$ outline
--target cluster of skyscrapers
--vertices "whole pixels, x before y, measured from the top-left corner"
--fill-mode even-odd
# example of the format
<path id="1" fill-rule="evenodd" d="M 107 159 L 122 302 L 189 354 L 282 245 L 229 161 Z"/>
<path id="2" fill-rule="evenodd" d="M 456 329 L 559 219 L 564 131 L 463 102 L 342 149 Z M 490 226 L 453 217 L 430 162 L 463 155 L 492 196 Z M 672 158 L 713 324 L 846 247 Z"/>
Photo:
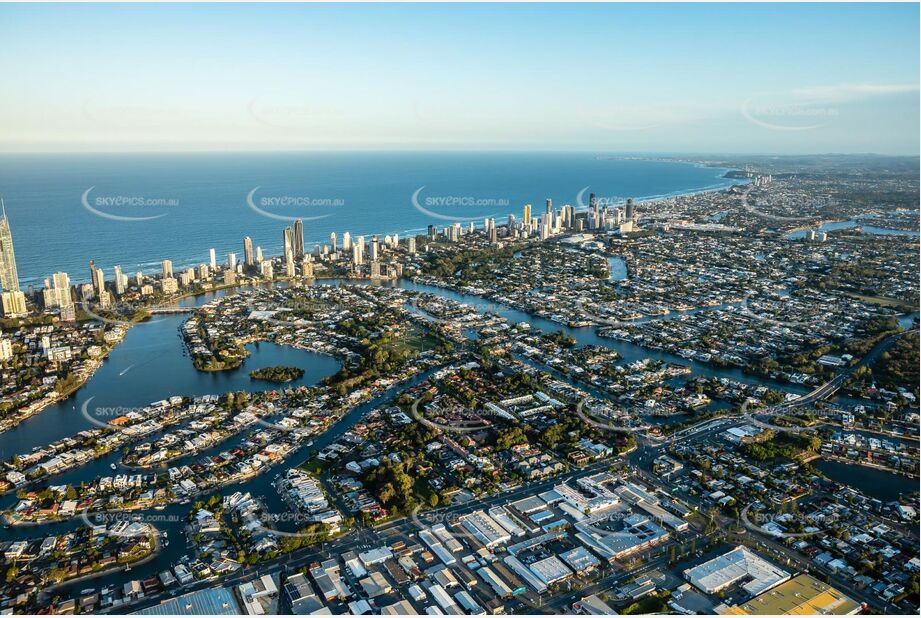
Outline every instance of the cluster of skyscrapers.
<path id="1" fill-rule="evenodd" d="M 235 285 L 239 274 L 274 280 L 276 260 L 264 256 L 262 249 L 248 236 L 243 239 L 243 261 L 239 263 L 236 253 L 230 251 L 225 264 L 219 266 L 215 248 L 209 250 L 209 262 L 175 273 L 171 259 L 163 260 L 160 278 L 145 275 L 141 272 L 135 272 L 133 284 L 120 265 L 114 265 L 114 280 L 107 285 L 103 270 L 90 260 L 90 282 L 73 287 L 67 272 L 58 272 L 45 281 L 41 295 L 32 297 L 46 309 L 57 309 L 63 320 L 75 320 L 75 299 L 104 308 L 112 307 L 117 299 L 128 293 L 148 297 L 159 292 L 167 296 L 200 282 L 211 282 L 220 273 L 218 284 Z M 369 243 L 364 236 L 353 237 L 345 231 L 340 238 L 331 232 L 328 244 L 316 244 L 310 254 L 305 250 L 303 220 L 295 220 L 291 226 L 285 227 L 282 233 L 282 253 L 278 262 L 285 278 L 314 278 L 315 260 L 349 270 L 352 276 L 367 277 L 372 279 L 395 278 L 402 275 L 402 264 L 395 260 L 384 261 L 383 248 L 394 250 L 400 247 L 399 235 L 372 236 Z M 505 226 L 497 226 L 494 218 L 485 218 L 482 229 L 490 243 L 497 243 L 500 238 L 526 238 L 534 236 L 545 239 L 565 231 L 597 230 L 631 232 L 636 218 L 636 207 L 631 198 L 621 205 L 603 204 L 592 193 L 587 212 L 578 212 L 571 204 L 555 210 L 551 199 L 546 200 L 544 212 L 537 217 L 531 204 L 525 204 L 520 223 L 511 213 Z M 20 290 L 10 227 L 4 208 L 0 222 L 0 280 L 3 315 L 9 317 L 28 315 L 26 295 Z M 428 227 L 428 238 L 434 242 L 440 237 L 449 242 L 457 242 L 463 235 L 476 231 L 476 225 L 472 221 L 466 228 L 458 222 L 439 231 L 433 224 Z M 416 254 L 416 237 L 408 237 L 405 242 L 405 253 L 411 256 Z"/>
<path id="2" fill-rule="evenodd" d="M 518 222 L 513 214 L 509 215 L 504 231 L 498 228 L 494 218 L 485 218 L 483 228 L 490 242 L 496 243 L 500 236 L 512 238 L 527 238 L 536 235 L 542 240 L 565 231 L 583 232 L 588 230 L 597 231 L 628 233 L 633 231 L 637 215 L 635 203 L 632 199 L 627 199 L 623 205 L 604 204 L 591 193 L 589 207 L 586 212 L 579 212 L 571 205 L 565 205 L 560 209 L 554 209 L 552 199 L 546 200 L 544 213 L 536 217 L 531 204 L 524 204 L 522 221 Z M 442 229 L 440 233 L 448 241 L 456 243 L 464 233 L 475 231 L 476 225 L 471 221 L 466 228 L 460 223 L 455 223 Z M 440 236 L 437 226 L 429 225 L 427 234 L 430 240 L 435 240 Z"/>

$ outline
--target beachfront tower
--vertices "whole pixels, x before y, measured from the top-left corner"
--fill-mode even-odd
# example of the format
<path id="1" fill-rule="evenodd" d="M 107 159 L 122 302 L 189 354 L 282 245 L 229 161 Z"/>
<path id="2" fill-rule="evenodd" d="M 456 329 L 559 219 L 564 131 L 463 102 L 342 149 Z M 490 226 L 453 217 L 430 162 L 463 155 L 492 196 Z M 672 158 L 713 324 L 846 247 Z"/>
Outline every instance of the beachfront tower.
<path id="1" fill-rule="evenodd" d="M 294 235 L 293 239 L 294 247 L 294 258 L 300 258 L 304 256 L 304 227 L 302 219 L 297 219 L 294 223 Z"/>
<path id="2" fill-rule="evenodd" d="M 20 288 L 12 238 L 9 222 L 5 210 L 5 205 L 0 199 L 0 208 L 2 208 L 2 219 L 0 219 L 0 284 L 5 292 L 7 291 L 18 292 Z"/>

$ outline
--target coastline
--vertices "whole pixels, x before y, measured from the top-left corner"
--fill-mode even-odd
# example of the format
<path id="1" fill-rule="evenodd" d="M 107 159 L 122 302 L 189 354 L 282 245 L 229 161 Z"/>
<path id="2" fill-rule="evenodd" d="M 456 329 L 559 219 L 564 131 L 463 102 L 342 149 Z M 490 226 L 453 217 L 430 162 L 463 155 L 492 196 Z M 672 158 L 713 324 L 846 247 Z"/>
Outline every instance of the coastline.
<path id="1" fill-rule="evenodd" d="M 662 199 L 677 198 L 699 194 L 728 190 L 732 185 L 718 184 L 718 186 L 706 181 L 705 186 L 662 193 L 635 194 L 634 199 L 638 202 L 647 202 Z M 671 159 L 660 157 L 643 157 L 607 156 L 598 158 L 616 160 L 635 160 L 688 165 L 692 167 L 729 170 L 733 168 L 718 168 L 707 165 L 699 161 Z M 411 224 L 401 226 L 393 225 L 388 229 L 374 230 L 363 234 L 381 235 L 398 234 L 402 237 L 408 235 L 415 236 L 423 234 L 427 228 Z M 168 254 L 160 257 L 172 259 L 174 270 L 178 271 L 197 266 L 207 261 L 197 258 L 170 257 Z M 149 260 L 131 268 L 131 272 L 140 272 L 146 275 L 160 274 L 159 261 Z M 520 214 L 522 203 L 515 206 L 510 204 L 507 210 L 500 213 L 494 213 L 497 218 L 511 213 Z M 41 286 L 41 276 L 22 277 L 22 283 Z M 328 236 L 313 238 L 305 238 L 305 243 L 312 244 L 328 242 Z M 71 280 L 72 284 L 86 283 L 85 274 Z M 279 255 L 279 247 L 266 248 L 266 254 Z M 207 291 L 214 291 L 223 287 L 222 283 Z M 111 268 L 114 262 L 107 262 L 103 268 Z M 438 222 L 428 219 L 427 223 L 439 224 Z M 202 246 L 202 251 L 207 253 L 207 246 Z M 181 294 L 178 299 L 185 298 L 187 294 Z M 589 158 L 592 153 L 584 153 Z M 241 230 L 240 235 L 244 234 L 246 230 Z M 573 199 L 573 205 L 578 206 Z"/>

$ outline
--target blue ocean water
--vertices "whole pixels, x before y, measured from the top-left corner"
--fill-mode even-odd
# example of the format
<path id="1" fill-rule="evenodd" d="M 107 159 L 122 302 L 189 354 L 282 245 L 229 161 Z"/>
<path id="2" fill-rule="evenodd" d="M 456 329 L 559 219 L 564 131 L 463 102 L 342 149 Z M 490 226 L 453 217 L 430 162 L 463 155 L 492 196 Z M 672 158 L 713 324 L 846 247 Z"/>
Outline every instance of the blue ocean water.
<path id="1" fill-rule="evenodd" d="M 172 259 L 175 269 L 208 262 L 208 248 L 215 247 L 221 263 L 232 250 L 242 259 L 242 238 L 247 235 L 269 255 L 278 255 L 286 216 L 305 218 L 305 245 L 329 242 L 330 233 L 359 235 L 420 232 L 429 224 L 445 225 L 455 218 L 480 222 L 486 215 L 504 219 L 511 212 L 520 220 L 523 204 L 532 203 L 535 216 L 543 212 L 545 198 L 552 198 L 556 207 L 569 203 L 578 206 L 579 196 L 587 204 L 590 191 L 605 199 L 645 198 L 725 187 L 740 182 L 724 178 L 725 170 L 672 162 L 604 158 L 592 154 L 496 153 L 255 153 L 243 154 L 0 155 L 0 189 L 12 227 L 21 285 L 36 284 L 56 271 L 68 271 L 73 281 L 88 281 L 88 263 L 91 258 L 112 278 L 111 267 L 120 263 L 125 273 L 157 271 L 162 259 Z M 416 203 L 449 219 L 442 220 L 414 208 L 412 197 L 418 190 Z M 249 194 L 260 213 L 246 201 Z"/>

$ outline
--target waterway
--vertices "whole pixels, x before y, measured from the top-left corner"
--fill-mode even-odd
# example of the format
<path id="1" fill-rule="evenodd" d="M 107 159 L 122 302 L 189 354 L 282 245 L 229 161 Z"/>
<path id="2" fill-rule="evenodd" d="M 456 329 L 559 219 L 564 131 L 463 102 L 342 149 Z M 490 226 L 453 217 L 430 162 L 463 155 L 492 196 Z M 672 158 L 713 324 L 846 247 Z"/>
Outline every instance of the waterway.
<path id="1" fill-rule="evenodd" d="M 628 279 L 628 270 L 625 261 L 620 257 L 616 256 L 608 257 L 609 268 L 611 273 L 610 278 L 611 281 L 620 281 Z"/>
<path id="2" fill-rule="evenodd" d="M 870 497 L 876 498 L 884 502 L 896 500 L 900 495 L 918 491 L 918 481 L 888 472 L 863 466 L 821 459 L 811 462 L 814 466 L 830 479 L 842 484 L 850 486 Z"/>
<path id="3" fill-rule="evenodd" d="M 821 225 L 814 231 L 819 231 L 830 232 L 861 227 L 864 234 L 879 235 L 918 236 L 919 232 L 916 230 L 907 230 L 884 228 L 863 224 L 859 221 L 855 220 L 829 222 Z M 790 239 L 798 239 L 805 238 L 810 230 L 797 230 L 786 235 Z"/>
<path id="4" fill-rule="evenodd" d="M 131 580 L 151 577 L 176 564 L 185 556 L 191 554 L 183 532 L 192 504 L 176 504 L 159 511 L 150 509 L 131 513 L 90 514 L 70 520 L 37 526 L 14 527 L 3 531 L 5 539 L 14 540 L 64 533 L 89 523 L 97 524 L 136 516 L 152 524 L 172 542 L 167 546 L 162 546 L 156 558 L 127 572 L 114 573 L 88 582 L 81 582 L 63 586 L 56 592 L 61 595 L 74 594 L 85 588 L 124 583 Z M 427 379 L 437 369 L 430 369 L 388 389 L 376 397 L 354 408 L 311 442 L 288 456 L 284 463 L 248 480 L 223 487 L 214 492 L 226 495 L 236 491 L 247 492 L 262 499 L 267 511 L 274 515 L 284 514 L 290 510 L 273 485 L 278 475 L 287 469 L 307 462 L 311 452 L 319 451 L 336 440 L 352 427 L 367 413 L 388 401 L 402 389 L 416 385 Z M 227 449 L 226 443 L 200 453 L 197 457 L 205 457 Z M 293 531 L 297 524 L 288 522 L 276 525 L 280 531 Z M 8 495 L 0 504 L 6 510 L 16 498 Z M 96 474 L 86 474 L 91 471 L 89 466 L 82 468 L 84 478 L 93 478 Z M 109 470 L 101 469 L 99 475 L 111 474 Z M 55 483 L 59 483 L 65 475 L 55 478 Z"/>
<path id="5" fill-rule="evenodd" d="M 129 329 L 123 342 L 112 351 L 91 379 L 71 397 L 47 408 L 0 435 L 0 459 L 4 460 L 92 427 L 92 423 L 81 414 L 84 404 L 90 412 L 97 408 L 136 408 L 176 395 L 196 396 L 242 390 L 253 392 L 274 389 L 275 384 L 251 379 L 248 373 L 254 369 L 278 365 L 294 365 L 304 369 L 304 375 L 289 385 L 311 385 L 338 371 L 340 363 L 330 356 L 264 342 L 247 346 L 251 354 L 240 368 L 219 372 L 200 372 L 195 370 L 185 348 L 179 329 L 188 316 L 180 314 L 159 315 L 145 323 L 136 325 Z M 184 300 L 182 304 L 198 306 L 225 294 L 221 291 Z"/>

